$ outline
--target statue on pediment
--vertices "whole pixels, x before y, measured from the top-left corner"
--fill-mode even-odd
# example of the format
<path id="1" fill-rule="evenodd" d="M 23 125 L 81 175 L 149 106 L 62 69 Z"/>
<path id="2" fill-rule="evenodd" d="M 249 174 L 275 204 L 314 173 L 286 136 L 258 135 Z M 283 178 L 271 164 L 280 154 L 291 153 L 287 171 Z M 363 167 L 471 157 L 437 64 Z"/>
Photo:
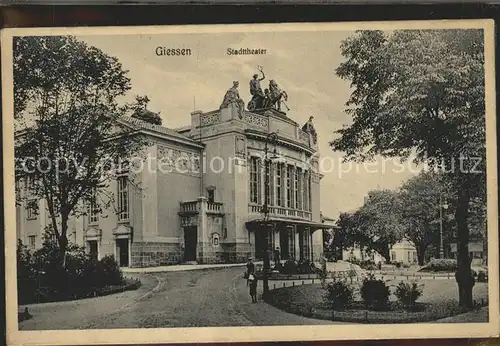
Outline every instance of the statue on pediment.
<path id="1" fill-rule="evenodd" d="M 302 130 L 307 133 L 308 133 L 312 136 L 313 142 L 315 145 L 317 142 L 317 133 L 313 124 L 313 116 L 310 116 L 309 120 L 303 125 Z"/>
<path id="2" fill-rule="evenodd" d="M 229 105 L 234 104 L 237 108 L 239 118 L 241 119 L 243 118 L 244 106 L 244 102 L 240 97 L 238 89 L 239 83 L 238 81 L 234 81 L 233 86 L 229 89 L 227 91 L 224 97 L 222 104 L 221 104 L 219 109 L 221 109 L 229 107 Z"/>

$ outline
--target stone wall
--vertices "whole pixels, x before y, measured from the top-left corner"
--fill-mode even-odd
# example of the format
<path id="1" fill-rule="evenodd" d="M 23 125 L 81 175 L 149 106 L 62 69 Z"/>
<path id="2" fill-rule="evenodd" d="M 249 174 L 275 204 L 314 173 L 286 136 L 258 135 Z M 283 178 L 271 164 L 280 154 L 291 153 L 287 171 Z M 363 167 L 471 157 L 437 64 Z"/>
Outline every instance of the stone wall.
<path id="1" fill-rule="evenodd" d="M 133 242 L 131 245 L 131 267 L 151 267 L 168 265 L 179 264 L 182 260 L 182 254 L 180 244 L 176 243 L 139 242 Z"/>
<path id="2" fill-rule="evenodd" d="M 248 244 L 230 243 L 224 243 L 217 247 L 213 247 L 212 243 L 206 242 L 208 243 L 198 243 L 198 251 L 197 262 L 201 264 L 231 263 L 242 263 L 246 262 L 251 255 L 250 247 L 242 246 Z"/>

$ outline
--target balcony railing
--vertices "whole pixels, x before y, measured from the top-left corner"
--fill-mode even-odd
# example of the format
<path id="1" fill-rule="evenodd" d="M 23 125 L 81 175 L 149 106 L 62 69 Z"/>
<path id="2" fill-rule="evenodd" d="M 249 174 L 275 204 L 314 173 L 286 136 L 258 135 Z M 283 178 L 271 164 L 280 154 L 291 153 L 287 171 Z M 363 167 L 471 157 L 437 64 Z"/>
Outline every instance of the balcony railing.
<path id="1" fill-rule="evenodd" d="M 194 201 L 181 202 L 180 207 L 180 214 L 199 214 L 202 210 L 206 213 L 213 214 L 224 214 L 223 207 L 223 203 L 217 202 L 209 202 L 203 198 L 198 199 L 200 200 Z"/>
<path id="2" fill-rule="evenodd" d="M 301 210 L 290 208 L 274 206 L 268 206 L 270 216 L 281 217 L 300 218 L 306 220 L 312 220 L 312 213 L 309 211 Z M 249 207 L 249 212 L 253 214 L 262 212 L 262 205 L 250 204 Z"/>
<path id="3" fill-rule="evenodd" d="M 198 201 L 190 201 L 188 202 L 181 202 L 180 209 L 181 213 L 198 213 L 199 211 Z"/>

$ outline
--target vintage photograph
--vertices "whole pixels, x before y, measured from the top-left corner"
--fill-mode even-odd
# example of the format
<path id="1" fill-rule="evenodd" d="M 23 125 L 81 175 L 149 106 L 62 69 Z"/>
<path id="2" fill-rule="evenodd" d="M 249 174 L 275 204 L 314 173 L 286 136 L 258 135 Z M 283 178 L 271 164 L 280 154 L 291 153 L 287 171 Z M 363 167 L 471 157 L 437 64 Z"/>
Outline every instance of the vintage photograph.
<path id="1" fill-rule="evenodd" d="M 8 306 L 12 311 L 8 332 L 24 344 L 39 342 L 28 331 L 105 331 L 100 340 L 115 340 L 109 329 L 124 329 L 142 341 L 176 341 L 174 330 L 187 334 L 195 327 L 309 326 L 311 335 L 300 339 L 319 338 L 334 334 L 361 337 L 365 334 L 406 337 L 498 335 L 498 237 L 493 22 L 486 21 L 398 23 L 237 25 L 140 28 L 15 29 L 3 31 L 4 147 Z M 212 329 L 208 335 L 198 334 L 199 340 L 220 341 L 222 335 L 236 335 L 235 340 L 267 337 L 259 328 Z M 50 339 L 51 343 L 76 343 L 66 333 Z M 294 328 L 282 330 L 292 338 Z"/>

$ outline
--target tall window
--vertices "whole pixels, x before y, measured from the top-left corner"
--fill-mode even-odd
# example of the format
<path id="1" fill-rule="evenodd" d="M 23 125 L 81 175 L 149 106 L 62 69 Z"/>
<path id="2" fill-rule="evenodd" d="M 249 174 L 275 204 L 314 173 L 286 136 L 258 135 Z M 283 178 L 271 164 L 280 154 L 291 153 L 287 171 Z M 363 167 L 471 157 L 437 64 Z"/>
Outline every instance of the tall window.
<path id="1" fill-rule="evenodd" d="M 307 171 L 304 172 L 303 187 L 303 210 L 309 211 L 309 172 Z"/>
<path id="2" fill-rule="evenodd" d="M 287 189 L 287 207 L 289 208 L 293 208 L 294 204 L 293 203 L 293 166 L 288 164 L 287 169 L 286 179 Z"/>
<path id="3" fill-rule="evenodd" d="M 274 165 L 270 162 L 272 161 L 266 161 L 265 166 L 265 182 L 268 185 L 264 187 L 267 192 L 267 204 L 270 205 L 274 205 L 274 197 L 273 199 L 274 193 Z"/>
<path id="4" fill-rule="evenodd" d="M 300 203 L 301 201 L 300 195 L 301 195 L 300 191 L 301 191 L 300 181 L 301 173 L 301 169 L 298 167 L 295 168 L 294 177 L 294 195 L 295 205 L 295 209 L 300 209 L 301 207 Z"/>
<path id="5" fill-rule="evenodd" d="M 36 245 L 36 236 L 34 235 L 30 236 L 28 236 L 28 244 L 30 249 L 35 249 Z"/>
<path id="6" fill-rule="evenodd" d="M 129 212 L 130 214 L 129 205 L 129 199 L 128 182 L 126 176 L 122 176 L 117 179 L 118 191 L 118 221 L 124 221 L 129 219 Z"/>
<path id="7" fill-rule="evenodd" d="M 26 193 L 28 196 L 32 196 L 34 194 L 35 190 L 35 181 L 34 177 L 30 176 L 29 175 L 26 179 Z"/>
<path id="8" fill-rule="evenodd" d="M 27 220 L 32 220 L 37 219 L 37 212 L 38 204 L 36 200 L 28 200 L 26 203 L 26 216 Z"/>
<path id="9" fill-rule="evenodd" d="M 252 203 L 261 204 L 261 186 L 260 163 L 258 157 L 251 157 L 250 160 L 250 202 Z"/>
<path id="10" fill-rule="evenodd" d="M 304 239 L 304 258 L 306 259 L 310 259 L 310 230 L 307 228 L 306 228 L 303 233 Z"/>
<path id="11" fill-rule="evenodd" d="M 89 222 L 90 224 L 94 224 L 98 223 L 99 219 L 99 208 L 97 200 L 97 189 L 93 188 L 91 197 L 89 203 Z"/>
<path id="12" fill-rule="evenodd" d="M 283 170 L 284 164 L 279 162 L 276 166 L 276 204 L 281 207 L 284 206 L 283 195 L 283 190 L 282 192 L 283 186 Z"/>

